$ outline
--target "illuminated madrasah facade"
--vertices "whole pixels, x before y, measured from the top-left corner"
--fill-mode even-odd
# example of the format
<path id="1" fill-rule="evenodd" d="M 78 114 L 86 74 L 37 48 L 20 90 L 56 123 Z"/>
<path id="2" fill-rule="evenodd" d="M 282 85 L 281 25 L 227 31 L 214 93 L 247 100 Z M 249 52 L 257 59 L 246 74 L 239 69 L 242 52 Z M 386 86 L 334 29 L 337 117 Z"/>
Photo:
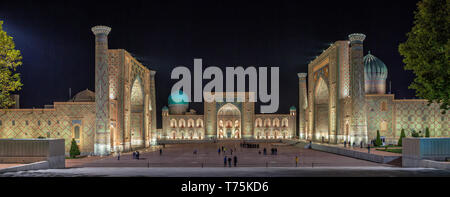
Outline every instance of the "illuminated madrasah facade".
<path id="1" fill-rule="evenodd" d="M 298 73 L 299 83 L 299 137 L 302 139 L 332 143 L 354 142 L 358 144 L 362 142 L 367 143 L 376 138 L 377 129 L 387 144 L 396 144 L 402 128 L 408 137 L 413 130 L 425 134 L 425 129 L 429 128 L 431 137 L 450 137 L 449 126 L 450 113 L 442 114 L 437 103 L 427 106 L 427 101 L 423 99 L 395 99 L 393 94 L 386 94 L 387 67 L 382 61 L 371 54 L 363 55 L 363 42 L 366 36 L 362 34 L 350 34 L 348 40 L 335 42 L 319 56 L 308 64 L 308 73 Z"/>
<path id="2" fill-rule="evenodd" d="M 92 28 L 95 38 L 95 93 L 89 90 L 85 90 L 77 94 L 67 102 L 57 102 L 42 109 L 0 109 L 0 138 L 65 138 L 65 153 L 69 152 L 72 139 L 76 140 L 82 154 L 106 155 L 118 151 L 129 151 L 136 148 L 144 148 L 156 143 L 156 139 L 152 139 L 156 132 L 155 72 L 144 66 L 123 49 L 108 49 L 108 35 L 112 28 L 104 26 L 97 26 Z"/>
<path id="3" fill-rule="evenodd" d="M 157 139 L 162 140 L 186 140 L 219 139 L 291 139 L 295 137 L 296 127 L 296 108 L 291 106 L 289 114 L 255 114 L 255 103 L 251 102 L 255 96 L 252 92 L 236 92 L 230 93 L 235 96 L 232 103 L 221 99 L 216 99 L 217 95 L 221 95 L 220 98 L 225 98 L 228 93 L 222 92 L 213 92 L 210 99 L 205 99 L 204 104 L 204 115 L 196 115 L 196 111 L 192 109 L 188 111 L 189 105 L 187 95 L 181 91 L 170 94 L 168 101 L 169 107 L 163 107 L 162 112 L 162 128 L 158 133 Z M 244 98 L 240 101 L 237 97 Z"/>

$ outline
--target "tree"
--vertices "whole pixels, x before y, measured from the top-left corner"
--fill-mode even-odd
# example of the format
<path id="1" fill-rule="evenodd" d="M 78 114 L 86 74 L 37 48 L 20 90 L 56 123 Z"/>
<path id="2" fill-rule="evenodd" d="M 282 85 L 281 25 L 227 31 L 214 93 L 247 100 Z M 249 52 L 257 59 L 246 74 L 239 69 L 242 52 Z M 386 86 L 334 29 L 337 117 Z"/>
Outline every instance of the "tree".
<path id="1" fill-rule="evenodd" d="M 425 133 L 425 137 L 429 138 L 430 136 L 429 128 L 427 126 Z"/>
<path id="2" fill-rule="evenodd" d="M 419 9 L 415 13 L 415 17 L 414 25 L 409 33 L 407 33 L 407 40 L 399 45 L 399 53 L 403 56 L 404 70 L 412 70 L 416 76 L 409 88 L 416 90 L 416 95 L 428 100 L 429 105 L 434 102 L 439 104 L 443 114 L 450 108 L 450 78 L 449 51 L 450 47 L 449 6 L 448 0 L 423 0 L 417 4 Z"/>
<path id="3" fill-rule="evenodd" d="M 376 137 L 375 146 L 381 146 L 382 144 L 381 138 L 380 137 L 380 133 L 378 129 L 377 131 L 377 136 Z"/>
<path id="4" fill-rule="evenodd" d="M 402 139 L 406 137 L 405 133 L 403 128 L 402 127 L 400 137 L 398 141 L 398 145 L 397 143 L 398 146 L 402 146 Z"/>
<path id="5" fill-rule="evenodd" d="M 80 151 L 78 146 L 74 138 L 73 137 L 71 144 L 70 152 L 70 156 L 71 158 L 75 158 L 76 156 L 80 155 Z"/>
<path id="6" fill-rule="evenodd" d="M 22 85 L 20 78 L 20 74 L 16 72 L 18 66 L 22 65 L 22 57 L 20 51 L 15 49 L 15 45 L 12 37 L 7 35 L 2 26 L 4 21 L 0 21 L 0 108 L 4 109 L 9 107 L 15 103 L 11 97 L 9 93 L 20 90 Z"/>

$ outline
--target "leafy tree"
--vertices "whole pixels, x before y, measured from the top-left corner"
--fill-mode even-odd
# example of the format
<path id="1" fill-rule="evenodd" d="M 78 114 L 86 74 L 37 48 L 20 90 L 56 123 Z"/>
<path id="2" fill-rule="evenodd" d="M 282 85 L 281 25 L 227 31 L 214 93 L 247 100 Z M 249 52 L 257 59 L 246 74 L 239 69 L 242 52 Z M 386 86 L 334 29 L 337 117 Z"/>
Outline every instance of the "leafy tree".
<path id="1" fill-rule="evenodd" d="M 400 137 L 398 141 L 398 145 L 397 143 L 398 146 L 402 146 L 402 139 L 406 137 L 404 129 L 402 127 Z"/>
<path id="2" fill-rule="evenodd" d="M 449 109 L 450 101 L 450 70 L 449 60 L 450 38 L 450 21 L 449 10 L 450 4 L 448 0 L 423 0 L 418 3 L 418 9 L 415 13 L 415 21 L 411 31 L 407 35 L 407 40 L 399 45 L 399 52 L 404 57 L 403 61 L 405 64 L 404 69 L 413 71 L 416 77 L 409 88 L 416 90 L 416 95 L 428 100 L 430 104 L 434 102 L 439 103 L 443 114 Z"/>
<path id="3" fill-rule="evenodd" d="M 381 138 L 380 137 L 380 133 L 378 129 L 377 131 L 377 136 L 376 137 L 375 146 L 381 146 L 382 144 Z"/>
<path id="4" fill-rule="evenodd" d="M 2 26 L 4 21 L 0 21 L 0 108 L 7 108 L 16 103 L 14 101 L 11 97 L 9 93 L 20 90 L 22 85 L 20 78 L 20 74 L 15 72 L 18 66 L 22 65 L 22 57 L 20 51 L 15 49 L 15 45 L 12 37 L 7 35 L 7 33 L 3 30 Z"/>
<path id="5" fill-rule="evenodd" d="M 73 137 L 71 144 L 70 152 L 70 156 L 71 158 L 75 158 L 76 156 L 80 155 L 80 151 L 78 146 L 74 138 Z"/>
<path id="6" fill-rule="evenodd" d="M 427 126 L 425 133 L 425 137 L 429 138 L 430 136 L 429 128 Z"/>

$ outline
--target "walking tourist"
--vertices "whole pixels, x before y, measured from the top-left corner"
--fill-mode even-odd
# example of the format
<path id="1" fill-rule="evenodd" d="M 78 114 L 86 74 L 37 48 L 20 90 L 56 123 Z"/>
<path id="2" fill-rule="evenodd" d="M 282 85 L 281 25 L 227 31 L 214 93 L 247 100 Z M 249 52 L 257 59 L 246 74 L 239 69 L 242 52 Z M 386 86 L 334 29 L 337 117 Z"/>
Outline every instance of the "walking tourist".
<path id="1" fill-rule="evenodd" d="M 367 147 L 368 148 L 368 152 L 370 155 L 370 143 Z"/>
<path id="2" fill-rule="evenodd" d="M 235 154 L 234 159 L 234 167 L 238 166 L 237 165 L 237 156 Z"/>
<path id="3" fill-rule="evenodd" d="M 120 160 L 120 150 L 118 153 L 118 160 Z"/>
<path id="4" fill-rule="evenodd" d="M 224 156 L 224 167 L 226 167 L 227 161 L 227 156 Z"/>
<path id="5" fill-rule="evenodd" d="M 135 150 L 132 154 L 133 159 L 137 158 L 136 157 L 136 154 Z"/>
<path id="6" fill-rule="evenodd" d="M 160 151 L 160 157 L 162 154 L 162 149 L 160 147 L 159 153 Z"/>
<path id="7" fill-rule="evenodd" d="M 218 155 L 220 155 L 221 149 L 219 147 L 218 151 Z"/>
<path id="8" fill-rule="evenodd" d="M 346 147 L 347 142 L 345 140 L 344 143 L 344 147 Z"/>
<path id="9" fill-rule="evenodd" d="M 298 156 L 295 157 L 296 167 L 298 166 L 298 162 L 299 160 Z"/>
<path id="10" fill-rule="evenodd" d="M 233 158 L 229 157 L 228 160 L 229 167 L 231 167 L 231 163 L 232 159 Z"/>

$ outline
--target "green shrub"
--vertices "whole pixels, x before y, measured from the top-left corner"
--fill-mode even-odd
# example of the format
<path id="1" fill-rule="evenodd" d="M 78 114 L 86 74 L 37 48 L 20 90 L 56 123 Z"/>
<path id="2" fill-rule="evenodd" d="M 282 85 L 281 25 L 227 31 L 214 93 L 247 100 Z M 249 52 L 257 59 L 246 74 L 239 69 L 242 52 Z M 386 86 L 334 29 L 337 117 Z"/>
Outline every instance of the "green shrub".
<path id="1" fill-rule="evenodd" d="M 411 135 L 413 137 L 421 137 L 419 133 L 414 130 L 412 130 Z"/>
<path id="2" fill-rule="evenodd" d="M 380 133 L 378 129 L 377 131 L 377 135 L 375 143 L 375 146 L 381 146 L 382 144 L 381 138 L 380 137 Z"/>
<path id="3" fill-rule="evenodd" d="M 76 156 L 80 155 L 80 151 L 78 146 L 74 138 L 73 137 L 71 144 L 70 152 L 70 156 L 71 158 L 75 158 Z"/>
<path id="4" fill-rule="evenodd" d="M 403 128 L 402 127 L 400 137 L 398 141 L 398 145 L 397 143 L 398 146 L 402 146 L 402 138 L 406 137 L 405 133 Z"/>

